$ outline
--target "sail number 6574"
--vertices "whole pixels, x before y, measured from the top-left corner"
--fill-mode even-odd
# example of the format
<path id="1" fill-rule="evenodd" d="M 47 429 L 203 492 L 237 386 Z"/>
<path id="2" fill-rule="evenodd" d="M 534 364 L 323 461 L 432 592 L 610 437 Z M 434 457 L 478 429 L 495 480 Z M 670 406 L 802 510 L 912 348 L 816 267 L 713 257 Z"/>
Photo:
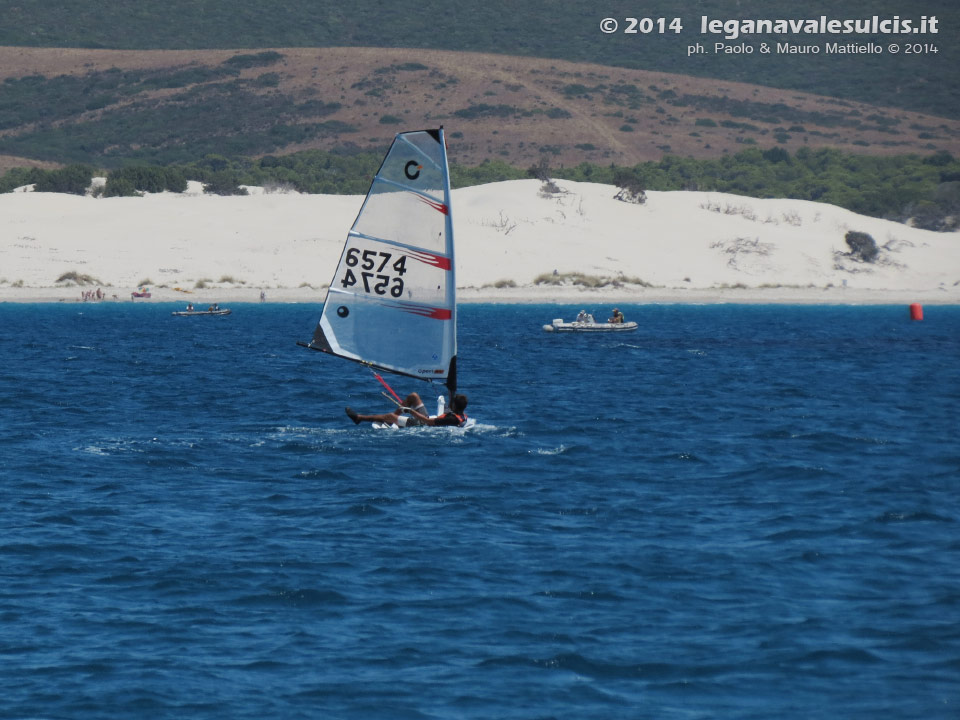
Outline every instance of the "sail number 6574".
<path id="1" fill-rule="evenodd" d="M 344 262 L 347 268 L 341 283 L 345 289 L 362 284 L 364 292 L 385 295 L 388 291 L 394 297 L 402 297 L 404 285 L 401 277 L 406 271 L 406 255 L 400 255 L 395 261 L 392 253 L 370 249 L 362 250 L 354 247 L 348 249 Z"/>

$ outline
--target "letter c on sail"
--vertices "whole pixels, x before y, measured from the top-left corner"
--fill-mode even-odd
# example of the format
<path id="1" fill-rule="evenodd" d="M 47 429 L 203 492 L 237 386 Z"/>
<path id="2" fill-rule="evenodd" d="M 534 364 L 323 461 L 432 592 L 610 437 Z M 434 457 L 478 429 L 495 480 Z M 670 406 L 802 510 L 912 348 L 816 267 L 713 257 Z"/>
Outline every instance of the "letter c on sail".
<path id="1" fill-rule="evenodd" d="M 414 180 L 419 177 L 422 165 L 418 164 L 416 160 L 411 160 L 406 163 L 404 170 L 405 174 L 408 179 Z M 410 170 L 413 168 L 413 171 Z"/>

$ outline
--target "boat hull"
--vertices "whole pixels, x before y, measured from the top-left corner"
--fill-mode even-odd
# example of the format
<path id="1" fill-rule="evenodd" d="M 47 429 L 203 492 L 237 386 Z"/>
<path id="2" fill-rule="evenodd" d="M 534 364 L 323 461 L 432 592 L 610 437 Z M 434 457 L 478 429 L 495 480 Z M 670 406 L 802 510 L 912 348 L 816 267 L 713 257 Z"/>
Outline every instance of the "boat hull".
<path id="1" fill-rule="evenodd" d="M 222 316 L 231 314 L 231 309 L 221 309 L 223 310 L 207 311 L 176 311 L 172 312 L 173 316 L 187 317 L 200 316 Z"/>
<path id="2" fill-rule="evenodd" d="M 589 333 L 612 332 L 627 332 L 636 330 L 638 326 L 636 322 L 613 323 L 581 322 L 564 322 L 560 320 L 554 320 L 552 324 L 542 326 L 545 332 L 568 332 Z"/>

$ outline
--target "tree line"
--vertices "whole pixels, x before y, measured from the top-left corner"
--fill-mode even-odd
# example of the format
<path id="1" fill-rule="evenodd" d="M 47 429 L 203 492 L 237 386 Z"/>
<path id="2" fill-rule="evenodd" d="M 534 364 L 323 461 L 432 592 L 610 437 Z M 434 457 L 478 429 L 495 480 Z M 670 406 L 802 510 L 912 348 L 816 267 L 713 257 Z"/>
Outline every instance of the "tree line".
<path id="1" fill-rule="evenodd" d="M 550 168 L 546 161 L 526 169 L 514 167 L 501 160 L 489 160 L 472 167 L 452 164 L 451 185 L 456 188 L 524 178 L 553 178 L 613 185 L 636 194 L 646 191 L 692 190 L 731 193 L 750 197 L 801 199 L 832 204 L 866 215 L 911 222 L 921 227 L 945 231 L 957 229 L 960 216 L 960 161 L 943 151 L 930 155 L 873 156 L 852 154 L 829 148 L 799 150 L 794 154 L 777 147 L 766 150 L 751 148 L 736 154 L 713 159 L 698 159 L 673 156 L 628 167 L 582 163 L 573 167 Z M 0 193 L 33 184 L 36 191 L 86 194 L 94 176 L 106 176 L 106 183 L 95 191 L 105 197 L 132 196 L 147 192 L 184 192 L 188 180 L 202 181 L 208 194 L 244 194 L 243 186 L 260 186 L 279 191 L 287 190 L 313 194 L 364 194 L 383 157 L 369 152 L 342 153 L 312 150 L 289 155 L 234 159 L 212 154 L 189 164 L 162 166 L 132 165 L 104 172 L 89 165 L 72 165 L 56 170 L 14 168 L 0 178 Z"/>

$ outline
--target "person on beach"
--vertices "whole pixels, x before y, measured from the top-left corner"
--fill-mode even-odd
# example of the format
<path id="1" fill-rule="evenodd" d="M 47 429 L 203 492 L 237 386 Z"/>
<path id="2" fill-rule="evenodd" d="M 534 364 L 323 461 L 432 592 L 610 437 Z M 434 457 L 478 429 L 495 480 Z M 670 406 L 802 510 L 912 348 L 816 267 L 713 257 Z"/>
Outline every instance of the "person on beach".
<path id="1" fill-rule="evenodd" d="M 464 425 L 468 419 L 465 412 L 468 400 L 466 396 L 461 394 L 454 394 L 450 409 L 443 414 L 435 417 L 429 416 L 419 395 L 414 391 L 406 397 L 402 405 L 392 412 L 380 414 L 360 414 L 348 407 L 344 408 L 346 413 L 356 424 L 363 422 L 375 422 L 402 427 L 410 427 L 419 425 L 432 426 L 449 426 L 458 427 Z M 410 417 L 404 416 L 404 412 L 410 413 Z"/>
<path id="2" fill-rule="evenodd" d="M 609 322 L 614 323 L 624 323 L 624 316 L 618 308 L 614 308 L 612 317 L 609 320 Z"/>

